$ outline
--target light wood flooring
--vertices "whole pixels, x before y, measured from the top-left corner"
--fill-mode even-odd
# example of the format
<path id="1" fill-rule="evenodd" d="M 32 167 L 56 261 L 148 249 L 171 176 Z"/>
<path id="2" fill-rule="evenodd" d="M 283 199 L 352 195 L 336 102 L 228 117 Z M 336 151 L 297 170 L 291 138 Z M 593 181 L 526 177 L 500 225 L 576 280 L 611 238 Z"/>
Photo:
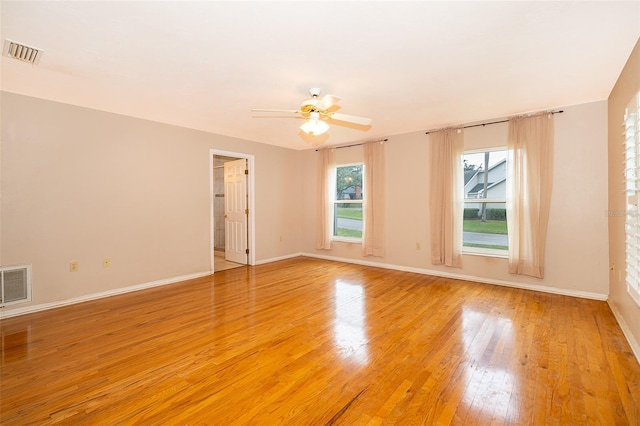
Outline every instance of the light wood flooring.
<path id="1" fill-rule="evenodd" d="M 416 424 L 461 425 L 640 425 L 640 368 L 605 302 L 556 295 L 306 258 L 297 258 L 258 266 L 232 269 L 199 279 L 2 320 L 0 324 L 2 339 L 0 390 L 0 424 L 7 425 L 78 424 L 85 425 L 199 425 L 203 424 L 304 425 Z"/>
<path id="2" fill-rule="evenodd" d="M 214 273 L 216 272 L 223 271 L 229 269 L 246 266 L 246 265 L 225 260 L 225 251 L 215 250 L 214 253 Z"/>
<path id="3" fill-rule="evenodd" d="M 223 258 L 225 257 L 221 257 L 215 256 L 214 259 L 214 273 L 230 269 L 246 266 L 246 265 L 228 261 Z"/>

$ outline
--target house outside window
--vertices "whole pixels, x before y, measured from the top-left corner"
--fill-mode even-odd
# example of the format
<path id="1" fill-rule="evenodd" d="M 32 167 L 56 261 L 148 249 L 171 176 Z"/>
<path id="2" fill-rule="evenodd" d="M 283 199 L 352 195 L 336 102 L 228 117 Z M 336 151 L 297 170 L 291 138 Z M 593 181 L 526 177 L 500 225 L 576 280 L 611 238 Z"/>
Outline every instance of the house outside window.
<path id="1" fill-rule="evenodd" d="M 507 151 L 503 149 L 490 149 L 492 150 L 470 151 L 465 152 L 462 158 L 464 173 L 464 205 L 463 228 L 463 253 L 506 257 L 508 253 L 507 221 L 506 212 L 507 160 Z"/>
<path id="2" fill-rule="evenodd" d="M 364 164 L 351 164 L 347 165 L 341 165 L 336 167 L 336 183 L 333 213 L 333 240 L 339 241 L 358 242 L 362 242 L 363 226 L 363 203 L 364 199 L 363 176 Z"/>

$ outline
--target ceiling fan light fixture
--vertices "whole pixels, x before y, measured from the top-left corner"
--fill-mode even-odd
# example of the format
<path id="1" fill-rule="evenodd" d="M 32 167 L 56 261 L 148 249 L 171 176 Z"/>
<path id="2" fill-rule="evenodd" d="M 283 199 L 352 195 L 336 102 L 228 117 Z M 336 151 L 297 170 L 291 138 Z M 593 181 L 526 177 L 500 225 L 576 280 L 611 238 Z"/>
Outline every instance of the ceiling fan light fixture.
<path id="1" fill-rule="evenodd" d="M 371 126 L 371 119 L 367 118 L 338 113 L 333 108 L 342 98 L 328 94 L 319 99 L 321 90 L 318 88 L 312 88 L 308 91 L 311 97 L 303 100 L 299 110 L 265 109 L 251 109 L 252 112 L 287 112 L 299 114 L 304 119 L 304 123 L 299 128 L 308 135 L 315 136 L 321 135 L 328 131 L 330 127 L 325 120 L 334 120 L 366 126 Z"/>
<path id="2" fill-rule="evenodd" d="M 311 117 L 306 119 L 304 123 L 299 128 L 307 134 L 313 135 L 315 136 L 320 135 L 324 133 L 329 130 L 329 125 L 323 121 L 317 118 Z"/>

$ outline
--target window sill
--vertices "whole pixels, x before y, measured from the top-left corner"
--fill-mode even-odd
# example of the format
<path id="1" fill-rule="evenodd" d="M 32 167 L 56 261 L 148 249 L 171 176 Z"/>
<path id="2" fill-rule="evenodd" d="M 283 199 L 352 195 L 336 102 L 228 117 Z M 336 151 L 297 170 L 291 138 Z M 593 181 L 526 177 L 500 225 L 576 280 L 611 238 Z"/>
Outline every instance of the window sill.
<path id="1" fill-rule="evenodd" d="M 332 239 L 332 241 L 337 242 L 354 243 L 361 244 L 362 242 L 362 238 L 344 237 L 335 237 L 335 235 Z"/>
<path id="2" fill-rule="evenodd" d="M 508 259 L 508 251 L 504 250 L 490 249 L 480 248 L 464 247 L 462 253 L 464 255 L 501 258 Z"/>

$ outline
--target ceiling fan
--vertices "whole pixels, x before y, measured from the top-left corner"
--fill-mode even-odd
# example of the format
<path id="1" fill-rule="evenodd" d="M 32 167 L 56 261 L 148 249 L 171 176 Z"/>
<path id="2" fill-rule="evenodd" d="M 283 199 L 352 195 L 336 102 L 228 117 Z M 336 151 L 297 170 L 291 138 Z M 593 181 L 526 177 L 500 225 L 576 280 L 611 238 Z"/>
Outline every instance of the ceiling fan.
<path id="1" fill-rule="evenodd" d="M 303 100 L 299 110 L 267 109 L 252 109 L 251 112 L 287 112 L 299 114 L 303 116 L 305 121 L 299 128 L 307 134 L 314 135 L 320 135 L 326 132 L 330 128 L 326 121 L 327 119 L 367 126 L 371 124 L 372 120 L 367 118 L 349 115 L 336 112 L 329 110 L 342 98 L 328 94 L 320 98 L 321 89 L 312 87 L 309 91 L 311 98 Z"/>

